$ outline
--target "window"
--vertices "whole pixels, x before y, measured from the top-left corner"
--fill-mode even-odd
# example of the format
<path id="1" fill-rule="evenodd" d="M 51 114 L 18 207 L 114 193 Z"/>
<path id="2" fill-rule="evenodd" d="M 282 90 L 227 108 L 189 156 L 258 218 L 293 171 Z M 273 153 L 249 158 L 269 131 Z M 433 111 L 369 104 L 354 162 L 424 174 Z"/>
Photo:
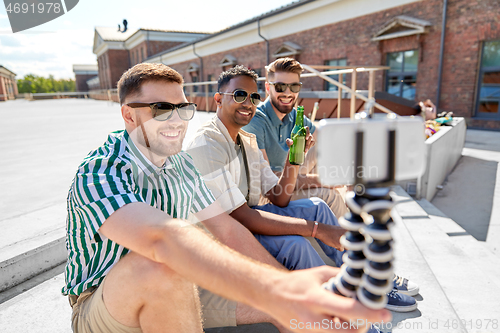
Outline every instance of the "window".
<path id="1" fill-rule="evenodd" d="M 346 63 L 347 65 L 346 59 L 336 59 L 334 60 L 327 60 L 325 61 L 325 65 L 330 66 L 346 66 Z M 325 91 L 338 91 L 338 87 L 335 85 L 327 81 L 323 81 L 325 82 Z M 336 75 L 330 75 L 328 76 L 337 81 L 339 80 L 339 76 L 338 74 Z M 347 75 L 343 74 L 343 80 L 342 84 L 346 84 L 346 76 Z M 325 71 L 327 71 L 334 70 L 336 69 L 325 69 Z"/>
<path id="2" fill-rule="evenodd" d="M 477 116 L 492 118 L 500 118 L 499 106 L 500 100 L 500 40 L 496 41 L 484 42 L 479 76 L 478 89 L 479 92 L 476 110 L 477 110 Z"/>
<path id="3" fill-rule="evenodd" d="M 257 87 L 259 92 L 265 92 L 265 81 L 257 81 Z M 253 69 L 253 70 L 260 78 L 262 75 L 262 69 L 258 68 L 260 69 Z"/>
<path id="4" fill-rule="evenodd" d="M 390 68 L 387 75 L 386 87 L 386 91 L 391 94 L 411 100 L 415 100 L 416 83 L 418 64 L 418 50 L 408 50 L 410 51 L 396 52 L 387 54 L 387 64 Z"/>
<path id="5" fill-rule="evenodd" d="M 199 82 L 198 77 L 199 76 L 194 76 L 193 74 L 192 78 L 192 82 L 195 83 Z M 194 86 L 193 87 L 193 92 L 198 92 L 198 86 L 196 85 Z"/>
<path id="6" fill-rule="evenodd" d="M 143 62 L 145 58 L 144 55 L 144 48 L 141 48 L 141 58 Z"/>

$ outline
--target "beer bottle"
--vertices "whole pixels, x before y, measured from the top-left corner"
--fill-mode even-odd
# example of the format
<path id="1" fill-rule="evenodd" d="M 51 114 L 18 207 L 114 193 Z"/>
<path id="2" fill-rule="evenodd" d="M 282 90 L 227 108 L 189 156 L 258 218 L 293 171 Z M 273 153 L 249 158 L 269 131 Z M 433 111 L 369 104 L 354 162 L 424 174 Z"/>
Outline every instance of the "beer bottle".
<path id="1" fill-rule="evenodd" d="M 304 127 L 304 106 L 298 106 L 297 109 L 296 121 L 291 133 L 291 138 L 293 141 L 293 143 L 289 150 L 289 160 L 290 164 L 296 165 L 300 165 L 304 163 L 304 159 L 305 155 L 304 151 L 305 149 L 306 129 Z"/>

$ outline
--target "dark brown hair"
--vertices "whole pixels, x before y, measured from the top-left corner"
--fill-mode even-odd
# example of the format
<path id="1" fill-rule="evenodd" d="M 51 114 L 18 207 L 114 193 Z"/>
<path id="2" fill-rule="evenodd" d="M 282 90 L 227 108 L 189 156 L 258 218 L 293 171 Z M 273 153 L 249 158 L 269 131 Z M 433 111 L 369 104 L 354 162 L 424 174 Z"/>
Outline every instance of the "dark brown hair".
<path id="1" fill-rule="evenodd" d="M 124 104 L 125 100 L 128 96 L 140 94 L 142 85 L 146 82 L 153 81 L 174 82 L 182 85 L 184 81 L 181 75 L 173 69 L 161 63 L 140 63 L 127 70 L 121 77 L 117 85 L 120 105 Z"/>
<path id="2" fill-rule="evenodd" d="M 289 72 L 294 73 L 299 75 L 303 72 L 303 68 L 299 62 L 292 58 L 286 57 L 284 58 L 280 58 L 276 60 L 267 66 L 266 67 L 267 80 L 273 79 L 276 72 Z"/>

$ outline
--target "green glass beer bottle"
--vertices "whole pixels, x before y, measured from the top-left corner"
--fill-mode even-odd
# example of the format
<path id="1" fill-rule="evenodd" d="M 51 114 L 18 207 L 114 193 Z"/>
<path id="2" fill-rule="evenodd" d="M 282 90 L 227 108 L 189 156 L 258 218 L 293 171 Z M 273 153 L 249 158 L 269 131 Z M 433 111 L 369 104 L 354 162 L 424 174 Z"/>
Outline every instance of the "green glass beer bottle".
<path id="1" fill-rule="evenodd" d="M 304 163 L 305 152 L 306 130 L 304 127 L 304 114 L 304 106 L 298 106 L 297 109 L 296 121 L 291 133 L 291 138 L 293 141 L 293 143 L 289 150 L 289 160 L 290 164 L 296 165 L 300 165 Z"/>

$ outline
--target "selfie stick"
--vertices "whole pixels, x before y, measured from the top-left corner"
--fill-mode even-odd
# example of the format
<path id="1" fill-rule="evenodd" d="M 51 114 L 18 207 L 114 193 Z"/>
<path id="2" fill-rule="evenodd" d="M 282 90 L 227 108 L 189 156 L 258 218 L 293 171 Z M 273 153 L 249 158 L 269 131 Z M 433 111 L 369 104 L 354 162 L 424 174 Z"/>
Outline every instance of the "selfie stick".
<path id="1" fill-rule="evenodd" d="M 395 155 L 396 131 L 391 129 L 388 133 L 388 172 L 385 180 L 374 182 L 365 182 L 359 175 L 363 169 L 363 143 L 364 135 L 362 131 L 356 132 L 355 173 L 355 192 L 348 193 L 346 203 L 350 210 L 345 216 L 339 219 L 339 224 L 347 231 L 340 241 L 347 251 L 343 256 L 343 263 L 340 273 L 325 284 L 325 288 L 343 296 L 356 298 L 363 304 L 372 309 L 383 309 L 387 303 L 387 293 L 392 290 L 393 270 L 392 259 L 393 261 L 392 237 L 387 225 L 392 222 L 390 215 L 391 210 L 394 205 L 389 194 L 389 186 L 394 183 L 395 175 Z"/>

